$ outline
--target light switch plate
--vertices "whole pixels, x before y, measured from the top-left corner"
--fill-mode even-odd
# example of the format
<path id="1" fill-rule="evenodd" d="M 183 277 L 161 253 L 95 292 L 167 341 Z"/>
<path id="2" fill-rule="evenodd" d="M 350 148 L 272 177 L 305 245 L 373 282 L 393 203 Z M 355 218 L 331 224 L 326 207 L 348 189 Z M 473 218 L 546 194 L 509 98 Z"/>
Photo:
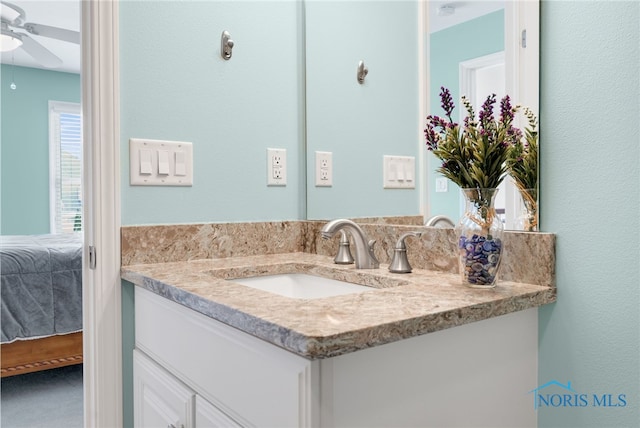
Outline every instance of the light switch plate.
<path id="1" fill-rule="evenodd" d="M 192 143 L 186 142 L 169 141 L 132 138 L 128 141 L 130 145 L 130 185 L 135 186 L 193 186 L 193 154 Z"/>
<path id="2" fill-rule="evenodd" d="M 385 155 L 383 158 L 383 187 L 387 189 L 411 189 L 415 188 L 416 173 L 415 172 L 415 157 L 407 156 L 393 156 Z"/>

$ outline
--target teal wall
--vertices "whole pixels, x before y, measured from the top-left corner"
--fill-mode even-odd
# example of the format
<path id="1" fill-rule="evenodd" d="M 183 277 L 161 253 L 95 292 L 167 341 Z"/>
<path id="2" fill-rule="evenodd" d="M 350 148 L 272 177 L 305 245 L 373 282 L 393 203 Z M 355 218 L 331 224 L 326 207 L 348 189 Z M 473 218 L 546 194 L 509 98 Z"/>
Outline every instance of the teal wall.
<path id="1" fill-rule="evenodd" d="M 127 428 L 133 427 L 134 414 L 133 409 L 133 351 L 135 347 L 135 284 L 122 280 L 122 316 L 121 320 L 122 324 L 122 358 L 123 364 L 122 368 L 123 382 L 123 393 L 122 397 L 123 411 L 123 426 Z"/>
<path id="2" fill-rule="evenodd" d="M 430 55 L 427 67 L 430 73 L 429 93 L 430 97 L 430 112 L 439 116 L 444 114 L 440 105 L 440 89 L 443 85 L 451 91 L 456 108 L 454 114 L 459 114 L 461 109 L 460 100 L 461 94 L 459 88 L 459 62 L 499 52 L 504 50 L 504 10 L 500 10 L 469 21 L 430 34 Z M 427 186 L 430 215 L 445 215 L 456 221 L 460 216 L 460 196 L 459 187 L 449 180 L 448 186 L 448 192 L 435 193 L 435 180 L 443 176 L 435 171 L 442 164 L 432 153 L 428 152 Z"/>
<path id="3" fill-rule="evenodd" d="M 557 233 L 556 279 L 558 290 L 558 303 L 541 308 L 539 320 L 539 381 L 541 385 L 554 379 L 564 384 L 570 380 L 575 392 L 587 394 L 612 394 L 616 403 L 619 394 L 626 394 L 626 407 L 542 408 L 538 410 L 540 427 L 637 427 L 640 422 L 640 200 L 639 196 L 640 172 L 640 3 L 636 1 L 618 2 L 590 1 L 585 2 L 543 1 L 541 5 L 541 103 L 540 107 L 541 139 L 541 223 L 546 231 Z"/>
<path id="4" fill-rule="evenodd" d="M 0 235 L 33 234 L 45 234 L 50 232 L 49 203 L 49 139 L 48 106 L 49 100 L 80 103 L 80 76 L 75 74 L 1 64 L 1 121 L 0 220 Z M 17 86 L 15 90 L 10 89 L 10 85 L 13 80 Z"/>

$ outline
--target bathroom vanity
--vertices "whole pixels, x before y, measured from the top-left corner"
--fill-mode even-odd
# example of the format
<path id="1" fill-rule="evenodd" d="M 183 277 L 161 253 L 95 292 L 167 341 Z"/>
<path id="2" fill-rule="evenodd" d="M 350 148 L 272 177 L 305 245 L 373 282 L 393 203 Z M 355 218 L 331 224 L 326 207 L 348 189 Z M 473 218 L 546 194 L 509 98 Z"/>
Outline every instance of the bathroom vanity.
<path id="1" fill-rule="evenodd" d="M 417 269 L 410 275 L 391 274 L 385 269 L 357 269 L 333 264 L 331 257 L 305 253 L 281 254 L 124 266 L 121 277 L 135 284 L 134 414 L 136 426 L 364 427 L 491 426 L 536 426 L 533 400 L 527 393 L 537 385 L 537 307 L 555 301 L 555 290 L 551 287 L 505 281 L 492 290 L 473 290 L 460 285 L 456 274 Z M 296 298 L 237 283 L 236 279 L 286 273 L 302 273 L 364 285 L 371 290 L 316 298 Z"/>

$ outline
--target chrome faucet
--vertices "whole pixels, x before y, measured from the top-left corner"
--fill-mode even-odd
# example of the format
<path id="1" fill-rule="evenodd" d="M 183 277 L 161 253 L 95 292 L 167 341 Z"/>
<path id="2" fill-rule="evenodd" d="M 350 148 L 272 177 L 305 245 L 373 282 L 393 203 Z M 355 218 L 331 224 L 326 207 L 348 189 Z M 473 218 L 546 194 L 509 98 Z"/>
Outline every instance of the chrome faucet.
<path id="1" fill-rule="evenodd" d="M 358 269 L 372 269 L 379 268 L 379 263 L 374 254 L 373 248 L 376 240 L 368 240 L 363 230 L 357 224 L 350 220 L 346 219 L 336 219 L 325 224 L 321 230 L 321 235 L 323 239 L 328 239 L 335 235 L 340 230 L 344 230 L 349 232 L 353 238 L 356 249 L 355 260 L 355 267 Z"/>

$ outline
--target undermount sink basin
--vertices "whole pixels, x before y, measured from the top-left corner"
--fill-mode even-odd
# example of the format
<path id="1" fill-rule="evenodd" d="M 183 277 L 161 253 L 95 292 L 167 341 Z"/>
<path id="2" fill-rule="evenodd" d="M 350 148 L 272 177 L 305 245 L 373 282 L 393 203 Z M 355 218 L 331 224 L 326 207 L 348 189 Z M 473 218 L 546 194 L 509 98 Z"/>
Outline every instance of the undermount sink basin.
<path id="1" fill-rule="evenodd" d="M 313 299 L 371 291 L 375 289 L 370 287 L 327 278 L 305 274 L 289 273 L 287 274 L 281 274 L 253 277 L 232 279 L 230 281 L 261 290 L 270 292 L 291 298 L 308 299 Z"/>

